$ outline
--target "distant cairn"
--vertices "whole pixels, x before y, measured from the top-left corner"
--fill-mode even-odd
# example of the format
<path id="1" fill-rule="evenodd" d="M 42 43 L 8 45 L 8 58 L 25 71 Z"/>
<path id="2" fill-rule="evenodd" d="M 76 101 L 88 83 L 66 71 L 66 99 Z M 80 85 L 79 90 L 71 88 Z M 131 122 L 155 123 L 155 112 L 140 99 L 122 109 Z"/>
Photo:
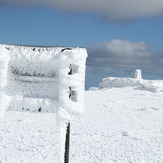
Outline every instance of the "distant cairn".
<path id="1" fill-rule="evenodd" d="M 141 70 L 140 69 L 136 69 L 135 72 L 134 78 L 139 80 L 143 79 L 142 78 Z"/>

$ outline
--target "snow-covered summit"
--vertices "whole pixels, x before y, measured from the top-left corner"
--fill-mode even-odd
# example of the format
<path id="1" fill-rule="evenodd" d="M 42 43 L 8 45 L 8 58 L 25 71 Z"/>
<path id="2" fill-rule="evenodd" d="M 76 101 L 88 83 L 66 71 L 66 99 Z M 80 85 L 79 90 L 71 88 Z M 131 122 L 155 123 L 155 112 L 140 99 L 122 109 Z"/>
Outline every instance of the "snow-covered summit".
<path id="1" fill-rule="evenodd" d="M 131 77 L 126 78 L 122 78 L 112 77 L 105 78 L 101 81 L 99 85 L 99 89 L 109 88 L 116 87 L 138 87 L 139 89 L 143 89 L 154 92 L 161 90 L 163 90 L 163 80 L 148 80 L 142 79 L 141 70 L 137 69 L 135 72 L 135 74 L 134 78 L 129 78 Z"/>

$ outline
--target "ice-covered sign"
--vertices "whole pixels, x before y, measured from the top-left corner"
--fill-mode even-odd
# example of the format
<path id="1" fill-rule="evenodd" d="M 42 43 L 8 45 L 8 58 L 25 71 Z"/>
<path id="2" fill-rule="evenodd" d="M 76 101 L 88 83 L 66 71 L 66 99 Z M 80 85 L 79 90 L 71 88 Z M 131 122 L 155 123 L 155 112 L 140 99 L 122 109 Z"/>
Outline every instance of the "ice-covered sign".
<path id="1" fill-rule="evenodd" d="M 37 112 L 56 112 L 60 122 L 65 122 L 71 119 L 71 113 L 79 113 L 83 112 L 83 102 L 85 79 L 85 65 L 87 54 L 86 50 L 83 48 L 57 47 L 38 47 L 28 46 L 6 45 L 0 45 L 0 114 L 1 118 L 2 118 L 6 110 L 26 111 Z"/>

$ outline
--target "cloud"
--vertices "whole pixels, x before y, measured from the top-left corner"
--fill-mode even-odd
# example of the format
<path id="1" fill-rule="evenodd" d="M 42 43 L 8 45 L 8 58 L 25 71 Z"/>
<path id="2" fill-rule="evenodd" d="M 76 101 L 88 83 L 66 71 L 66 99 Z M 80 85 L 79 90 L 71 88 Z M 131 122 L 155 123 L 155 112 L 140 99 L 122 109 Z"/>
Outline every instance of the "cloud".
<path id="1" fill-rule="evenodd" d="M 124 74 L 125 73 L 130 73 L 134 71 L 136 69 L 142 69 L 145 73 L 158 75 L 159 76 L 163 76 L 163 70 L 162 72 L 163 66 L 163 54 L 162 52 L 158 53 L 153 53 L 150 49 L 148 45 L 143 42 L 130 42 L 128 41 L 115 39 L 108 42 L 100 43 L 91 46 L 87 48 L 89 57 L 88 58 L 88 63 L 87 61 L 88 66 L 93 67 L 99 67 L 103 72 Z"/>
<path id="2" fill-rule="evenodd" d="M 41 4 L 50 6 L 58 10 L 66 11 L 71 12 L 88 12 L 98 14 L 103 16 L 113 21 L 125 21 L 132 20 L 145 17 L 149 17 L 163 14 L 163 1 L 161 0 L 23 0 L 0 0 L 0 5 L 26 5 Z"/>

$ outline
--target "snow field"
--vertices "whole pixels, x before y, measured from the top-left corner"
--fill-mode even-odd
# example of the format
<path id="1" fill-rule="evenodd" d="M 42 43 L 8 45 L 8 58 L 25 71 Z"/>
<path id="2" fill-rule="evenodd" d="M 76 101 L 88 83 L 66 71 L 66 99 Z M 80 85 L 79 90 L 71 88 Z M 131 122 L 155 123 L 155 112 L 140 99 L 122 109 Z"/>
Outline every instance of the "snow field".
<path id="1" fill-rule="evenodd" d="M 100 91 L 102 90 L 95 91 L 91 91 L 87 92 L 87 101 L 88 111 L 86 115 L 88 122 L 84 121 L 87 126 L 83 126 L 86 130 L 82 131 L 84 134 L 86 139 L 84 142 L 86 146 L 84 150 L 85 156 L 82 161 L 76 159 L 76 162 L 86 162 L 91 163 L 95 162 L 100 163 L 111 163 L 115 162 L 122 163 L 127 163 L 131 162 L 136 163 L 142 162 L 147 163 L 163 162 L 163 138 L 162 140 L 163 128 L 162 126 L 163 122 L 162 118 L 163 114 L 162 106 L 162 93 L 157 95 L 150 92 L 137 90 L 133 90 L 133 88 L 114 88 L 110 90 Z M 82 134 L 82 138 L 84 137 Z M 71 162 L 75 163 L 75 161 Z"/>
<path id="2" fill-rule="evenodd" d="M 70 159 L 70 163 L 151 163 L 163 163 L 163 106 L 163 92 L 158 92 L 154 93 L 149 91 L 136 89 L 138 87 L 124 87 L 122 88 L 114 88 L 106 90 L 100 90 L 86 91 L 85 94 L 85 114 L 79 117 L 74 116 L 71 125 L 71 136 Z M 57 130 L 57 124 L 54 113 L 51 114 L 47 113 L 36 113 L 32 114 L 25 112 L 15 112 L 8 111 L 6 114 L 6 120 L 0 124 L 0 159 L 2 163 L 21 163 L 19 162 L 28 163 L 32 163 L 36 162 L 43 163 L 47 163 L 58 162 L 59 148 L 59 134 Z"/>

